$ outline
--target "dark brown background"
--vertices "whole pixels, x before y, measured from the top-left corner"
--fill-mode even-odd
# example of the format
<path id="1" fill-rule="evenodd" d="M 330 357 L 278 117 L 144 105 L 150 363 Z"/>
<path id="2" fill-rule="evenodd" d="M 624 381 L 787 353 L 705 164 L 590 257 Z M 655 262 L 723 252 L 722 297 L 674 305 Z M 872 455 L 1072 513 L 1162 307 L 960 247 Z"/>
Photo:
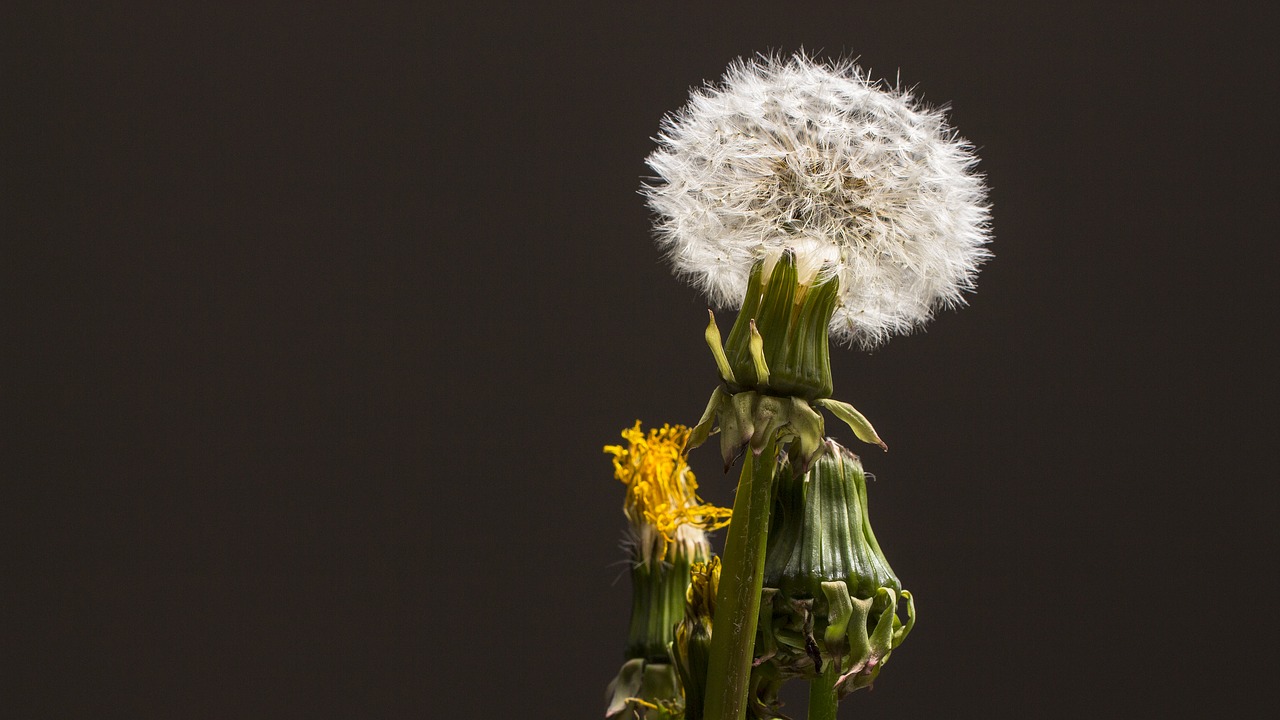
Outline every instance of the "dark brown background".
<path id="1" fill-rule="evenodd" d="M 604 685 L 618 668 L 629 600 L 621 560 L 621 493 L 599 448 L 630 422 L 695 421 L 715 379 L 701 336 L 704 301 L 669 275 L 652 243 L 638 186 L 660 117 L 735 56 L 771 49 L 857 55 L 877 75 L 915 86 L 976 144 L 992 189 L 996 243 L 971 305 L 873 353 L 835 352 L 836 393 L 869 414 L 894 451 L 867 454 L 877 531 L 895 568 L 920 601 L 921 624 L 876 685 L 844 708 L 850 718 L 1221 717 L 1254 711 L 1263 678 L 1275 675 L 1274 388 L 1277 155 L 1275 10 L 1228 3 L 923 3 L 590 3 L 327 8 L 169 6 L 39 11 L 4 22 L 4 311 L 3 704 L 9 717 L 599 718 Z M 728 503 L 730 487 L 708 452 L 694 460 L 707 495 Z"/>

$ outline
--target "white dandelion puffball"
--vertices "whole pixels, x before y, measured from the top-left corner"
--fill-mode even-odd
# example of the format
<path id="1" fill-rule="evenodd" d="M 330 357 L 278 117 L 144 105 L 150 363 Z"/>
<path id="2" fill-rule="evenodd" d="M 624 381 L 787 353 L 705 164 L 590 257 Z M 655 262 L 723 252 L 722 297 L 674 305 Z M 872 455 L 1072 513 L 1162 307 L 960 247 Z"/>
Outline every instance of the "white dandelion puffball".
<path id="1" fill-rule="evenodd" d="M 821 272 L 839 275 L 840 298 L 829 329 L 836 339 L 868 347 L 929 321 L 936 309 L 964 304 L 963 293 L 973 289 L 976 270 L 987 257 L 989 207 L 971 146 L 947 125 L 942 112 L 917 106 L 907 92 L 883 88 L 850 62 L 827 67 L 800 53 L 790 58 L 762 57 L 733 63 L 719 84 L 693 91 L 688 105 L 664 119 L 655 150 L 647 160 L 659 178 L 642 188 L 657 216 L 656 233 L 676 272 L 703 290 L 717 307 L 737 307 L 742 301 L 753 263 L 794 250 L 802 282 Z"/>

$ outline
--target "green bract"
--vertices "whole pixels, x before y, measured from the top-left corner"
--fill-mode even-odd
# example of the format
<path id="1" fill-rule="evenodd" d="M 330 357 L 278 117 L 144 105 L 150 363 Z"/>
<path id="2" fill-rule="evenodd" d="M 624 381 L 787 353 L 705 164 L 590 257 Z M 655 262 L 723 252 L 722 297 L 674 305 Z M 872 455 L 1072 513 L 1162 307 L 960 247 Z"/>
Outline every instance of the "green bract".
<path id="1" fill-rule="evenodd" d="M 838 289 L 838 280 L 818 278 L 810 285 L 799 284 L 793 254 L 785 252 L 765 280 L 765 261 L 758 261 L 752 268 L 747 294 L 725 347 L 712 314 L 705 335 L 723 384 L 715 389 L 700 421 L 690 435 L 689 448 L 700 446 L 717 428 L 721 435 L 721 454 L 727 471 L 749 445 L 757 457 L 768 442 L 795 442 L 791 453 L 798 458 L 801 473 L 823 451 L 824 420 L 814 407 L 826 408 L 851 427 L 858 439 L 887 448 L 865 417 L 849 404 L 830 399 L 833 387 L 830 371 L 827 330 Z"/>
<path id="2" fill-rule="evenodd" d="M 730 385 L 776 395 L 797 397 L 809 401 L 831 396 L 833 388 L 829 359 L 828 329 L 835 306 L 839 283 L 834 276 L 803 284 L 799 282 L 794 254 L 787 250 L 766 276 L 764 261 L 758 261 L 752 268 L 743 302 L 724 349 L 733 378 L 726 378 Z M 762 352 L 754 353 L 750 345 L 758 337 Z M 756 359 L 761 356 L 768 369 L 762 373 Z"/>
<path id="3" fill-rule="evenodd" d="M 680 691 L 674 667 L 670 663 L 647 661 L 641 658 L 634 658 L 625 663 L 606 691 L 607 707 L 606 718 L 643 717 L 647 720 L 677 720 L 683 717 Z"/>
<path id="4" fill-rule="evenodd" d="M 827 440 L 827 451 L 803 475 L 791 463 L 784 463 L 777 476 L 775 498 L 764 576 L 766 586 L 777 588 L 786 596 L 822 598 L 822 582 L 844 580 L 852 595 L 871 598 L 881 586 L 900 591 L 901 585 L 879 547 L 870 524 L 867 509 L 865 473 L 858 457 L 833 441 Z"/>

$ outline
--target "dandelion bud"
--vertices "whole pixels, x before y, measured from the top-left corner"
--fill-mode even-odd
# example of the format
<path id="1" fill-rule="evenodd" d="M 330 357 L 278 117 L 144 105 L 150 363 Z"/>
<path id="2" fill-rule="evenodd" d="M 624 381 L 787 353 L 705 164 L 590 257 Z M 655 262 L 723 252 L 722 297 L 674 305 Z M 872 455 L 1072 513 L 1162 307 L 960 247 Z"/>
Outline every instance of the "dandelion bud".
<path id="1" fill-rule="evenodd" d="M 793 470 L 795 462 L 788 463 L 779 472 L 764 571 L 764 585 L 771 590 L 771 607 L 762 611 L 761 662 L 775 663 L 784 676 L 812 678 L 822 671 L 826 663 L 834 663 L 839 673 L 839 694 L 870 685 L 893 649 L 903 641 L 914 623 L 914 605 L 910 593 L 905 592 L 886 559 L 872 531 L 868 515 L 865 475 L 858 457 L 829 439 L 826 450 L 803 475 Z M 904 624 L 896 614 L 899 598 L 907 601 L 909 620 Z"/>
<path id="2" fill-rule="evenodd" d="M 858 457 L 832 440 L 826 440 L 827 451 L 819 457 L 805 476 L 790 472 L 787 465 L 779 472 L 775 508 L 765 569 L 765 583 L 788 596 L 818 598 L 822 596 L 821 582 L 843 580 L 856 597 L 871 597 L 881 586 L 900 591 L 901 585 L 884 556 L 872 531 L 867 513 L 865 472 Z"/>
<path id="3" fill-rule="evenodd" d="M 720 570 L 720 558 L 712 558 L 709 562 L 693 564 L 691 582 L 686 596 L 685 617 L 675 629 L 675 637 L 671 654 L 684 690 L 685 704 L 685 720 L 702 720 L 710 648 L 715 595 L 718 589 Z"/>
<path id="4" fill-rule="evenodd" d="M 731 510 L 703 503 L 697 494 L 697 482 L 684 454 L 690 431 L 685 426 L 667 426 L 644 433 L 639 422 L 621 433 L 628 445 L 605 446 L 605 452 L 612 455 L 616 478 L 628 488 L 624 508 L 630 526 L 628 542 L 631 552 L 632 608 L 624 666 L 609 687 L 607 718 L 641 714 L 648 719 L 670 717 L 683 705 L 681 686 L 669 654 L 675 626 L 686 616 L 686 600 L 695 566 L 702 567 L 712 556 L 707 532 L 727 525 Z"/>

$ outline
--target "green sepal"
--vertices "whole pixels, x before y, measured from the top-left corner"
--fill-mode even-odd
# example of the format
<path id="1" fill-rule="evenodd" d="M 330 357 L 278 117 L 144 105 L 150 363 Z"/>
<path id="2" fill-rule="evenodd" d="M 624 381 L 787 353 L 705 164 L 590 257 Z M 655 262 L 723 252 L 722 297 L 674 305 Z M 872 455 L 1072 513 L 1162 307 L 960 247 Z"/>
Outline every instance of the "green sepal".
<path id="1" fill-rule="evenodd" d="M 775 484 L 774 524 L 770 529 L 764 579 L 766 585 L 779 588 L 787 597 L 822 597 L 822 581 L 844 580 L 852 597 L 872 597 L 881 586 L 896 588 L 902 587 L 871 533 L 865 491 L 865 474 L 857 457 L 833 441 L 826 441 L 824 450 L 806 474 L 801 472 L 790 456 L 779 472 Z"/>
<path id="2" fill-rule="evenodd" d="M 642 717 L 646 720 L 676 720 L 683 717 L 683 701 L 675 666 L 669 663 L 648 661 L 637 658 L 625 663 L 616 678 L 610 684 L 606 694 L 609 704 L 606 710 L 605 718 L 621 718 L 630 708 L 636 717 Z M 649 709 L 637 702 L 638 699 L 658 706 L 657 709 Z"/>
<path id="3" fill-rule="evenodd" d="M 684 693 L 685 707 L 685 720 L 701 720 L 705 693 L 706 678 L 711 642 L 710 628 L 700 624 L 687 636 L 678 640 L 683 647 L 683 653 L 672 647 L 672 657 L 678 673 Z M 678 638 L 681 630 L 677 630 Z"/>
<path id="4" fill-rule="evenodd" d="M 904 625 L 899 621 L 895 614 L 894 622 L 895 628 L 893 632 L 892 645 L 895 648 L 899 647 L 909 634 L 914 626 L 916 620 L 914 600 L 912 595 L 909 591 L 903 590 L 899 596 L 907 601 L 908 622 Z"/>
<path id="5" fill-rule="evenodd" d="M 783 349 L 784 356 L 780 359 L 772 355 L 771 385 L 779 394 L 794 394 L 809 400 L 831 396 L 833 389 L 829 356 L 829 324 L 838 297 L 839 279 L 834 275 L 823 281 L 808 287 L 802 299 L 797 300 L 798 307 L 790 328 L 791 340 Z"/>
<path id="6" fill-rule="evenodd" d="M 727 402 L 722 402 L 719 423 L 721 435 L 721 452 L 726 472 L 741 455 L 745 446 L 751 441 L 755 431 L 755 404 L 758 397 L 756 393 L 748 391 L 738 393 L 730 397 Z"/>
<path id="7" fill-rule="evenodd" d="M 721 435 L 721 454 L 727 470 L 741 455 L 748 444 L 757 457 L 769 442 L 798 439 L 803 467 L 819 456 L 823 450 L 824 420 L 806 402 L 797 398 L 786 398 L 745 391 L 730 396 L 718 387 L 702 418 L 691 434 L 690 444 L 703 442 L 711 433 L 713 417 L 718 424 Z"/>
<path id="8" fill-rule="evenodd" d="M 747 347 L 750 336 L 750 323 L 757 315 L 761 300 L 763 277 L 763 261 L 757 261 L 753 265 L 749 275 L 746 292 L 743 301 L 725 344 L 726 355 L 735 372 L 738 383 L 749 387 L 755 384 L 754 369 L 751 367 Z"/>
<path id="9" fill-rule="evenodd" d="M 663 661 L 667 656 L 667 647 L 672 637 L 673 628 L 683 615 L 686 601 L 686 593 L 691 581 L 691 564 L 705 559 L 705 550 L 693 545 L 691 557 L 683 546 L 677 545 L 674 552 L 669 553 L 665 561 L 646 562 L 634 555 L 630 570 L 632 589 L 632 606 L 625 654 L 626 658 L 643 658 L 653 662 Z"/>
<path id="10" fill-rule="evenodd" d="M 820 274 L 812 284 L 800 285 L 794 254 L 787 251 L 766 272 L 764 259 L 754 263 L 736 320 L 723 347 L 726 359 L 736 381 L 734 389 L 750 389 L 781 396 L 795 396 L 809 401 L 830 396 L 833 388 L 830 370 L 828 329 L 837 300 L 839 281 L 834 274 Z"/>
<path id="11" fill-rule="evenodd" d="M 774 613 L 771 623 L 774 633 L 774 640 L 773 647 L 779 652 L 784 652 L 790 655 L 803 655 L 807 658 L 805 651 L 807 642 L 803 632 L 803 618 L 798 617 L 795 613 L 795 609 L 790 600 L 781 597 L 777 588 L 764 588 L 774 602 Z"/>
<path id="12" fill-rule="evenodd" d="M 869 636 L 873 654 L 877 654 L 881 658 L 885 657 L 893 647 L 892 641 L 893 633 L 893 622 L 895 615 L 897 595 L 893 589 L 883 587 L 878 590 L 875 600 L 875 604 L 880 607 L 880 614 L 874 630 Z"/>
<path id="13" fill-rule="evenodd" d="M 770 272 L 768 281 L 763 291 L 760 309 L 755 316 L 754 335 L 766 336 L 761 339 L 759 352 L 761 356 L 781 361 L 787 346 L 795 341 L 792 323 L 795 311 L 795 299 L 799 289 L 798 276 L 794 253 L 788 250 L 781 255 Z M 768 374 L 757 373 L 757 386 L 769 386 Z M 752 348 L 753 355 L 757 352 Z"/>
<path id="14" fill-rule="evenodd" d="M 806 473 L 809 467 L 822 453 L 824 449 L 825 424 L 822 415 L 813 410 L 809 404 L 800 398 L 792 397 L 790 420 L 788 431 L 794 436 L 799 463 L 800 474 Z"/>
<path id="15" fill-rule="evenodd" d="M 851 598 L 851 614 L 846 627 L 847 651 L 851 666 L 849 670 L 843 674 L 837 682 L 837 686 L 843 686 L 848 678 L 856 671 L 864 667 L 867 659 L 872 654 L 872 645 L 867 628 L 868 617 L 874 603 L 874 598 L 863 599 Z"/>
<path id="16" fill-rule="evenodd" d="M 729 397 L 729 393 L 718 385 L 714 390 L 701 418 L 691 431 L 688 440 L 688 448 L 692 449 L 702 445 L 714 431 L 714 427 L 717 415 L 722 405 Z"/>
<path id="17" fill-rule="evenodd" d="M 750 439 L 750 446 L 754 455 L 759 456 L 767 444 L 776 440 L 781 430 L 790 424 L 790 404 L 787 399 L 777 397 L 769 395 L 755 394 L 753 418 L 754 430 Z"/>
<path id="18" fill-rule="evenodd" d="M 846 640 L 850 620 L 853 616 L 853 602 L 845 582 L 837 580 L 822 583 L 821 587 L 827 602 L 827 619 L 828 623 L 823 636 L 824 643 L 837 669 L 842 667 L 844 656 L 848 648 Z"/>
<path id="19" fill-rule="evenodd" d="M 828 410 L 849 426 L 859 440 L 871 444 L 877 445 L 887 452 L 888 447 L 880 438 L 868 420 L 850 404 L 828 398 L 824 398 L 815 401 L 817 405 Z"/>
<path id="20" fill-rule="evenodd" d="M 704 335 L 706 341 L 715 361 L 721 378 L 726 382 L 732 385 L 736 384 L 735 377 L 727 359 L 713 311 L 708 308 L 709 323 Z"/>
<path id="21" fill-rule="evenodd" d="M 791 453 L 800 474 L 804 473 L 825 451 L 825 419 L 807 401 L 795 396 L 782 397 L 746 390 L 732 394 L 723 386 L 717 386 L 710 397 L 702 415 L 689 434 L 688 447 L 699 447 L 712 435 L 719 431 L 721 456 L 727 471 L 742 454 L 747 444 L 757 456 L 769 441 L 795 441 Z"/>
<path id="22" fill-rule="evenodd" d="M 769 383 L 769 370 L 764 351 L 764 342 L 761 334 L 758 329 L 754 319 L 749 322 L 750 334 L 748 346 L 757 387 L 767 387 Z"/>
<path id="23" fill-rule="evenodd" d="M 862 655 L 837 682 L 840 696 L 842 697 L 854 691 L 871 685 L 888 659 L 893 648 L 896 603 L 897 595 L 892 588 L 879 588 L 875 599 L 867 601 L 869 606 L 873 605 L 872 609 L 881 608 L 875 627 L 868 636 L 863 623 L 862 636 L 867 638 L 867 646 Z"/>

